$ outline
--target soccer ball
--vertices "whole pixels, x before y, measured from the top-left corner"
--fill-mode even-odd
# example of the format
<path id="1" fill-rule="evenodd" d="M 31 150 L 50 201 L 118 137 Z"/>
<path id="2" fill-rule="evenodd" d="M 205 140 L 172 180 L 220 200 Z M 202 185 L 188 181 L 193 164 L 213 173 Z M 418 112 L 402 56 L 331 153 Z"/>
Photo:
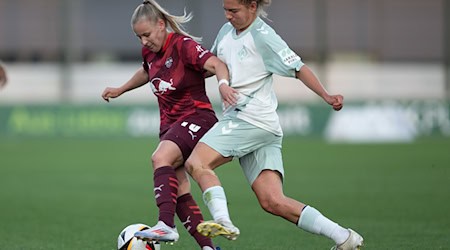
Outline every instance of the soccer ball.
<path id="1" fill-rule="evenodd" d="M 157 242 L 148 242 L 137 238 L 133 236 L 136 232 L 145 230 L 150 228 L 149 226 L 141 223 L 136 223 L 138 224 L 132 224 L 124 228 L 120 233 L 118 237 L 118 250 L 160 250 L 160 244 Z"/>

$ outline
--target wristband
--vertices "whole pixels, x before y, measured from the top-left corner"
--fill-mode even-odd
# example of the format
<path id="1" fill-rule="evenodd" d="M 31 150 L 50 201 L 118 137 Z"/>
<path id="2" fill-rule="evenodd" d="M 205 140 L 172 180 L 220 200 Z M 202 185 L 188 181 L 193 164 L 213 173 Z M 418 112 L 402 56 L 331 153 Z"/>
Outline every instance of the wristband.
<path id="1" fill-rule="evenodd" d="M 220 85 L 225 84 L 228 86 L 229 86 L 229 81 L 225 79 L 221 79 L 220 81 L 219 79 L 218 85 L 220 88 Z"/>

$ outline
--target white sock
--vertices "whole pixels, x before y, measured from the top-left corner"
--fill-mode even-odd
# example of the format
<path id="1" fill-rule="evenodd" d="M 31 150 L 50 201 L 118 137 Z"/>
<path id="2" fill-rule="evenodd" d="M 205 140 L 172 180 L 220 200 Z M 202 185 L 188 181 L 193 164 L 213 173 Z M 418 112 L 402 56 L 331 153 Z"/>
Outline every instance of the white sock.
<path id="1" fill-rule="evenodd" d="M 227 201 L 224 190 L 221 186 L 214 186 L 207 189 L 203 192 L 203 200 L 204 202 L 207 206 L 214 220 L 214 221 L 231 222 L 229 214 L 227 205 Z"/>
<path id="2" fill-rule="evenodd" d="M 297 225 L 304 230 L 308 232 L 316 234 L 323 235 L 333 240 L 337 245 L 341 244 L 346 241 L 350 234 L 348 230 L 340 226 L 336 223 L 332 221 L 324 216 L 317 210 L 310 206 L 306 206 L 301 213 L 299 221 Z"/>

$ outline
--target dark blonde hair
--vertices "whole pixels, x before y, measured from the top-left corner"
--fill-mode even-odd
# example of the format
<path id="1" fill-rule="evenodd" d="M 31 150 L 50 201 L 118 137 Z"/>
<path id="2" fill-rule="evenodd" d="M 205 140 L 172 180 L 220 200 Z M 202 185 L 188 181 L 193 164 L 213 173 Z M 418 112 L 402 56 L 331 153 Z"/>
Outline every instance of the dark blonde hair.
<path id="1" fill-rule="evenodd" d="M 141 20 L 148 20 L 154 22 L 158 21 L 160 19 L 164 21 L 167 27 L 169 27 L 173 32 L 187 36 L 199 42 L 200 42 L 202 38 L 193 36 L 184 30 L 183 24 L 189 22 L 193 17 L 192 13 L 186 14 L 186 11 L 184 11 L 184 15 L 178 16 L 172 15 L 163 8 L 154 0 L 144 0 L 144 2 L 137 7 L 134 12 L 131 19 L 131 23 L 132 27 Z"/>
<path id="2" fill-rule="evenodd" d="M 257 15 L 262 17 L 267 18 L 267 12 L 263 9 L 266 7 L 270 6 L 272 1 L 273 0 L 239 0 L 239 2 L 240 4 L 248 6 L 249 5 L 253 2 L 256 2 L 257 4 Z"/>

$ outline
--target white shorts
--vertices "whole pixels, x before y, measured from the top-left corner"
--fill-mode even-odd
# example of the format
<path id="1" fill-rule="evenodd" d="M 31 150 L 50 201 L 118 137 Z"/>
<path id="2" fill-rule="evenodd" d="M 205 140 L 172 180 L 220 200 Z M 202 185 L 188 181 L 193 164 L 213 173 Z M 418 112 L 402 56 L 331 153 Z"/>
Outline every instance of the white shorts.
<path id="1" fill-rule="evenodd" d="M 282 144 L 282 137 L 255 126 L 238 118 L 225 118 L 216 123 L 201 139 L 200 141 L 206 144 L 218 152 L 225 157 L 235 157 L 239 158 L 240 164 L 248 181 L 251 185 L 263 170 L 271 170 L 278 171 L 283 179 L 284 171 L 281 152 Z"/>

